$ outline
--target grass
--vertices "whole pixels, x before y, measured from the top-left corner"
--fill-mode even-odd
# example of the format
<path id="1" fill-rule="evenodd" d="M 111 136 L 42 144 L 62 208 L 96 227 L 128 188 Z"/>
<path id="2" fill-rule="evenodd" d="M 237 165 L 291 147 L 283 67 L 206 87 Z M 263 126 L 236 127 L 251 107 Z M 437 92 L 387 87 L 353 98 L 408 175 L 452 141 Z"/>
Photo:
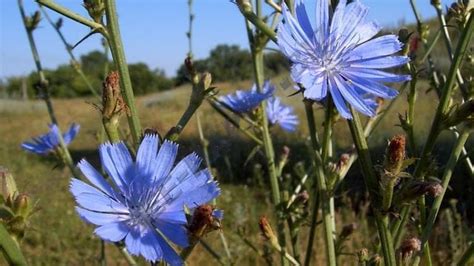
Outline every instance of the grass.
<path id="1" fill-rule="evenodd" d="M 70 175 L 67 169 L 57 167 L 52 160 L 25 153 L 20 148 L 21 142 L 46 131 L 49 120 L 46 112 L 37 101 L 20 104 L 14 103 L 0 110 L 0 164 L 8 168 L 15 176 L 20 190 L 38 201 L 38 212 L 31 218 L 29 230 L 21 245 L 31 265 L 98 265 L 100 242 L 92 233 L 93 227 L 81 221 L 74 211 L 74 203 L 68 189 Z M 256 185 L 251 169 L 259 162 L 259 155 L 245 166 L 244 162 L 253 145 L 234 128 L 217 115 L 205 102 L 200 111 L 206 136 L 210 141 L 210 151 L 212 164 L 222 188 L 222 195 L 218 200 L 218 206 L 225 211 L 223 231 L 228 240 L 236 265 L 264 265 L 264 260 L 255 254 L 236 233 L 241 232 L 256 246 L 262 248 L 264 241 L 259 235 L 257 222 L 260 215 L 272 216 L 268 191 Z M 81 123 L 81 132 L 70 148 L 75 161 L 85 157 L 97 164 L 97 149 L 100 130 L 100 116 L 96 108 L 90 103 L 91 99 L 53 100 L 62 129 L 73 122 Z M 190 94 L 190 87 L 184 86 L 171 91 L 140 97 L 137 101 L 144 128 L 155 128 L 163 135 L 174 125 L 185 108 Z M 366 203 L 350 201 L 345 190 L 338 199 L 337 223 L 339 229 L 345 224 L 357 222 L 359 227 L 346 245 L 345 252 L 353 253 L 364 247 L 372 248 L 376 235 L 367 216 Z M 300 95 L 283 99 L 294 106 L 303 121 L 295 134 L 285 134 L 277 128 L 272 129 L 278 152 L 284 144 L 292 149 L 291 161 L 309 162 L 306 154 L 307 129 L 303 117 L 303 108 Z M 376 163 L 380 163 L 386 139 L 402 132 L 398 125 L 398 114 L 406 111 L 405 94 L 397 99 L 394 109 L 379 126 L 370 141 Z M 420 87 L 419 103 L 417 109 L 416 129 L 418 146 L 422 143 L 435 109 L 436 98 L 432 93 L 424 94 L 427 84 L 423 83 Z M 202 148 L 198 140 L 196 123 L 194 118 L 183 132 L 180 151 L 183 155 L 191 151 L 200 152 Z M 339 121 L 335 128 L 337 153 L 350 150 L 352 144 L 346 123 Z M 434 246 L 433 254 L 440 259 L 448 258 L 449 251 L 443 242 L 448 236 L 441 223 Z M 189 260 L 191 265 L 209 265 L 214 259 L 199 245 Z M 126 263 L 114 246 L 109 244 L 106 248 L 107 260 L 110 265 L 125 265 Z M 323 264 L 324 256 L 322 234 L 319 227 L 315 248 L 316 264 Z M 240 82 L 232 84 L 216 84 L 222 94 L 238 88 L 249 88 L 250 82 Z M 225 255 L 217 233 L 211 233 L 205 240 L 220 254 Z M 354 171 L 344 187 L 352 193 L 352 184 L 360 184 L 360 176 Z M 341 256 L 341 262 L 345 265 L 355 265 L 355 256 Z M 285 85 L 286 77 L 280 77 L 274 80 L 275 84 Z M 289 95 L 293 90 L 278 89 L 278 94 Z M 322 110 L 317 110 L 318 125 L 322 124 Z M 452 138 L 445 133 L 444 143 L 449 143 Z M 352 204 L 358 208 L 341 208 Z M 284 172 L 291 172 L 290 166 Z M 440 150 L 447 150 L 445 145 Z"/>

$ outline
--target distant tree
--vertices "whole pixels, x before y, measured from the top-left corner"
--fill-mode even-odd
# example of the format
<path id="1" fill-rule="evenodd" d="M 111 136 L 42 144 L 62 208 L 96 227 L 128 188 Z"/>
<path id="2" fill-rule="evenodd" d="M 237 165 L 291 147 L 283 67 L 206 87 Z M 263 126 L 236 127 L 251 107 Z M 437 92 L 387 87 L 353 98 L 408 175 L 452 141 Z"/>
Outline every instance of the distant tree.
<path id="1" fill-rule="evenodd" d="M 244 50 L 236 45 L 218 45 L 212 50 L 211 50 L 208 58 L 194 61 L 194 66 L 197 71 L 207 71 L 211 73 L 214 81 L 230 81 L 250 79 L 253 77 L 253 72 L 251 56 L 248 50 Z M 278 74 L 285 70 L 289 70 L 289 62 L 280 54 L 275 52 L 265 53 L 265 63 L 268 75 L 273 76 Z M 175 80 L 177 85 L 189 82 L 186 69 L 184 64 L 182 64 L 177 72 Z"/>
<path id="2" fill-rule="evenodd" d="M 84 82 L 71 65 L 65 64 L 59 66 L 55 69 L 45 70 L 45 74 L 50 84 L 50 95 L 54 97 L 70 98 L 73 97 L 90 96 L 91 92 Z M 170 89 L 173 85 L 173 80 L 167 78 L 163 71 L 159 70 L 150 70 L 146 64 L 143 63 L 129 64 L 129 69 L 134 90 L 136 95 Z M 80 65 L 89 81 L 96 90 L 100 92 L 105 73 L 105 65 L 109 63 L 111 70 L 113 65 L 104 54 L 98 51 L 93 51 L 80 57 Z M 37 73 L 33 72 L 26 77 L 15 77 L 7 78 L 4 83 L 0 84 L 0 88 L 6 96 L 19 98 L 21 94 L 21 90 L 24 78 L 26 78 L 26 82 L 28 89 L 28 95 L 31 97 L 35 95 L 34 88 L 34 84 L 38 82 L 38 78 Z"/>

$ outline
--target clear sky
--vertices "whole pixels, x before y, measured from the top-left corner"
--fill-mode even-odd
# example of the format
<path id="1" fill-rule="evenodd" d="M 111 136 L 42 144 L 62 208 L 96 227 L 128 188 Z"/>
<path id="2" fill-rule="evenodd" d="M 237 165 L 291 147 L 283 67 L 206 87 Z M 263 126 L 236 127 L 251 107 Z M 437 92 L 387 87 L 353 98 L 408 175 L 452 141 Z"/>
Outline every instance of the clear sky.
<path id="1" fill-rule="evenodd" d="M 120 25 L 127 59 L 129 63 L 144 62 L 152 68 L 164 69 L 169 76 L 173 76 L 176 70 L 183 60 L 187 51 L 187 39 L 185 34 L 188 25 L 187 6 L 187 0 L 117 0 Z M 194 10 L 195 16 L 193 45 L 195 58 L 205 58 L 211 49 L 220 43 L 237 44 L 244 48 L 248 47 L 243 19 L 237 7 L 228 0 L 194 0 Z M 32 57 L 17 5 L 17 0 L 0 0 L 0 78 L 16 75 L 22 75 L 31 72 L 34 68 Z M 370 17 L 385 26 L 396 26 L 400 21 L 413 22 L 414 18 L 409 5 L 409 0 L 360 0 L 370 7 Z M 59 38 L 44 18 L 38 29 L 34 32 L 41 58 L 45 68 L 53 68 L 60 64 L 68 63 L 69 58 Z M 88 28 L 70 20 L 64 18 L 63 30 L 69 43 L 73 43 L 79 40 L 88 33 Z M 87 40 L 74 50 L 76 57 L 95 49 L 101 49 L 100 38 L 93 36 Z M 87 13 L 82 6 L 82 0 L 56 0 L 56 2 L 87 17 Z M 424 18 L 434 16 L 434 10 L 429 4 L 429 0 L 416 1 Z M 32 13 L 38 8 L 34 0 L 23 0 L 28 14 Z M 314 0 L 307 0 L 310 15 L 314 14 Z M 55 20 L 59 17 L 56 13 L 49 11 L 50 16 Z M 443 0 L 445 4 L 449 3 L 453 0 Z"/>

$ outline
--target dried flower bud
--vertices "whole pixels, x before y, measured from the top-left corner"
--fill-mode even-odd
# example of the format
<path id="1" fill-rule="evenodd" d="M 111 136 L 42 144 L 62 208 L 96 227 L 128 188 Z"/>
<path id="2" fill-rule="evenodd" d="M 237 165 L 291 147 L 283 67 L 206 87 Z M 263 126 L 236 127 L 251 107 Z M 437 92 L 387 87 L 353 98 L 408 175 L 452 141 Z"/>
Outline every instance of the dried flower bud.
<path id="1" fill-rule="evenodd" d="M 399 204 L 413 201 L 424 195 L 429 195 L 433 197 L 439 196 L 444 190 L 440 183 L 435 182 L 413 180 L 406 183 L 395 196 L 395 201 Z"/>
<path id="2" fill-rule="evenodd" d="M 14 196 L 18 192 L 15 181 L 11 173 L 6 169 L 2 167 L 0 167 L 0 196 L 2 196 L 5 200 Z"/>
<path id="3" fill-rule="evenodd" d="M 374 255 L 371 259 L 370 258 L 369 265 L 377 266 L 381 265 L 382 261 L 382 257 L 379 255 L 378 254 Z"/>
<path id="4" fill-rule="evenodd" d="M 416 252 L 417 252 L 421 250 L 421 241 L 417 238 L 413 237 L 411 238 L 405 239 L 402 243 L 399 249 L 399 251 L 403 259 L 406 259 L 410 257 Z"/>
<path id="5" fill-rule="evenodd" d="M 358 224 L 356 223 L 350 223 L 352 224 L 348 224 L 343 227 L 339 237 L 340 239 L 344 239 L 350 237 L 348 236 L 352 235 L 355 230 L 357 230 L 358 226 Z"/>
<path id="6" fill-rule="evenodd" d="M 120 87 L 120 81 L 118 72 L 112 71 L 106 78 L 103 84 L 102 99 L 102 116 L 107 119 L 112 119 L 114 116 L 118 116 L 127 111 L 128 109 L 122 97 Z"/>
<path id="7" fill-rule="evenodd" d="M 403 164 L 405 157 L 405 152 L 406 140 L 404 135 L 397 135 L 391 139 L 386 150 L 384 164 L 384 170 L 390 173 L 395 176 L 396 176 L 401 172 Z"/>
<path id="8" fill-rule="evenodd" d="M 195 209 L 188 227 L 188 231 L 191 236 L 199 238 L 212 231 L 217 230 L 221 228 L 219 218 L 221 217 L 218 217 L 214 207 L 208 204 L 204 204 L 199 206 Z"/>
<path id="9" fill-rule="evenodd" d="M 263 236 L 273 244 L 274 243 L 278 244 L 278 241 L 276 236 L 275 235 L 269 222 L 265 216 L 262 216 L 259 221 L 259 227 L 261 232 Z"/>
<path id="10" fill-rule="evenodd" d="M 97 23 L 102 23 L 102 18 L 104 14 L 105 10 L 105 5 L 103 0 L 84 0 L 83 3 L 84 8 L 86 9 L 89 14 L 90 17 Z"/>
<path id="11" fill-rule="evenodd" d="M 369 260 L 369 253 L 368 249 L 364 248 L 363 248 L 357 252 L 357 256 L 358 256 L 359 263 L 363 264 Z"/>
<path id="12" fill-rule="evenodd" d="M 297 194 L 293 203 L 294 207 L 295 206 L 305 205 L 308 202 L 309 198 L 309 193 L 305 190 Z"/>

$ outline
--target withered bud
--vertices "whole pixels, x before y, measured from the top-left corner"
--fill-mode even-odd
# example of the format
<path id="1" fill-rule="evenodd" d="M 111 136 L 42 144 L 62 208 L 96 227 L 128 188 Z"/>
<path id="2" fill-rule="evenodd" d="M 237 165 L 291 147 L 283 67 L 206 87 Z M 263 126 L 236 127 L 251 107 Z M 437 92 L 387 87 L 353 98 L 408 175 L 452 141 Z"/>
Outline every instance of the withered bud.
<path id="1" fill-rule="evenodd" d="M 363 248 L 357 252 L 357 256 L 358 256 L 359 263 L 364 263 L 368 261 L 369 259 L 369 253 L 368 249 L 364 248 Z"/>
<path id="2" fill-rule="evenodd" d="M 341 154 L 341 155 L 337 164 L 337 168 L 340 170 L 341 169 L 348 164 L 348 163 L 350 159 L 350 155 L 346 153 L 345 153 Z"/>
<path id="3" fill-rule="evenodd" d="M 220 229 L 220 222 L 218 218 L 213 215 L 215 208 L 208 204 L 204 204 L 199 206 L 195 209 L 188 227 L 188 231 L 191 236 L 199 238 L 212 231 Z"/>
<path id="4" fill-rule="evenodd" d="M 86 9 L 89 14 L 90 17 L 97 23 L 102 23 L 102 18 L 105 12 L 105 5 L 104 0 L 84 0 L 83 3 L 84 8 Z"/>
<path id="5" fill-rule="evenodd" d="M 269 222 L 266 217 L 267 216 L 261 216 L 260 220 L 259 221 L 259 227 L 261 232 L 264 237 L 272 243 L 278 243 L 278 241 L 275 235 Z"/>
<path id="6" fill-rule="evenodd" d="M 353 233 L 356 229 L 357 231 L 358 225 L 357 223 L 353 223 L 343 226 L 343 227 L 339 237 L 340 239 L 344 239 L 348 237 L 353 234 Z"/>
<path id="7" fill-rule="evenodd" d="M 120 82 L 119 75 L 117 71 L 113 71 L 108 75 L 103 83 L 102 100 L 102 114 L 104 118 L 109 119 L 116 115 L 120 115 L 128 110 L 128 109 L 122 97 L 120 87 Z"/>
<path id="8" fill-rule="evenodd" d="M 2 167 L 0 167 L 0 196 L 2 196 L 5 200 L 10 197 L 12 197 L 18 192 L 15 181 L 11 173 L 6 169 Z"/>
<path id="9" fill-rule="evenodd" d="M 309 193 L 305 190 L 297 194 L 293 203 L 296 206 L 304 205 L 308 202 L 309 198 Z"/>
<path id="10" fill-rule="evenodd" d="M 416 252 L 417 252 L 421 250 L 421 242 L 418 238 L 414 237 L 410 237 L 412 238 L 405 239 L 402 243 L 399 249 L 399 251 L 403 259 L 406 259 L 410 257 Z"/>
<path id="11" fill-rule="evenodd" d="M 384 169 L 388 172 L 396 176 L 401 172 L 403 164 L 405 157 L 405 152 L 406 140 L 404 135 L 397 135 L 390 140 L 386 150 L 384 164 Z"/>
<path id="12" fill-rule="evenodd" d="M 409 202 L 415 200 L 424 195 L 429 195 L 433 197 L 437 197 L 443 192 L 443 188 L 440 183 L 436 182 L 422 181 L 413 180 L 406 183 L 396 195 L 396 200 L 401 203 L 405 202 Z"/>
<path id="13" fill-rule="evenodd" d="M 379 255 L 377 254 L 373 256 L 369 261 L 369 265 L 378 266 L 382 264 L 382 257 Z"/>
<path id="14" fill-rule="evenodd" d="M 41 13 L 38 11 L 37 11 L 30 16 L 29 17 L 27 16 L 25 20 L 25 25 L 28 31 L 32 31 L 36 29 L 39 24 L 39 23 L 41 20 Z"/>

